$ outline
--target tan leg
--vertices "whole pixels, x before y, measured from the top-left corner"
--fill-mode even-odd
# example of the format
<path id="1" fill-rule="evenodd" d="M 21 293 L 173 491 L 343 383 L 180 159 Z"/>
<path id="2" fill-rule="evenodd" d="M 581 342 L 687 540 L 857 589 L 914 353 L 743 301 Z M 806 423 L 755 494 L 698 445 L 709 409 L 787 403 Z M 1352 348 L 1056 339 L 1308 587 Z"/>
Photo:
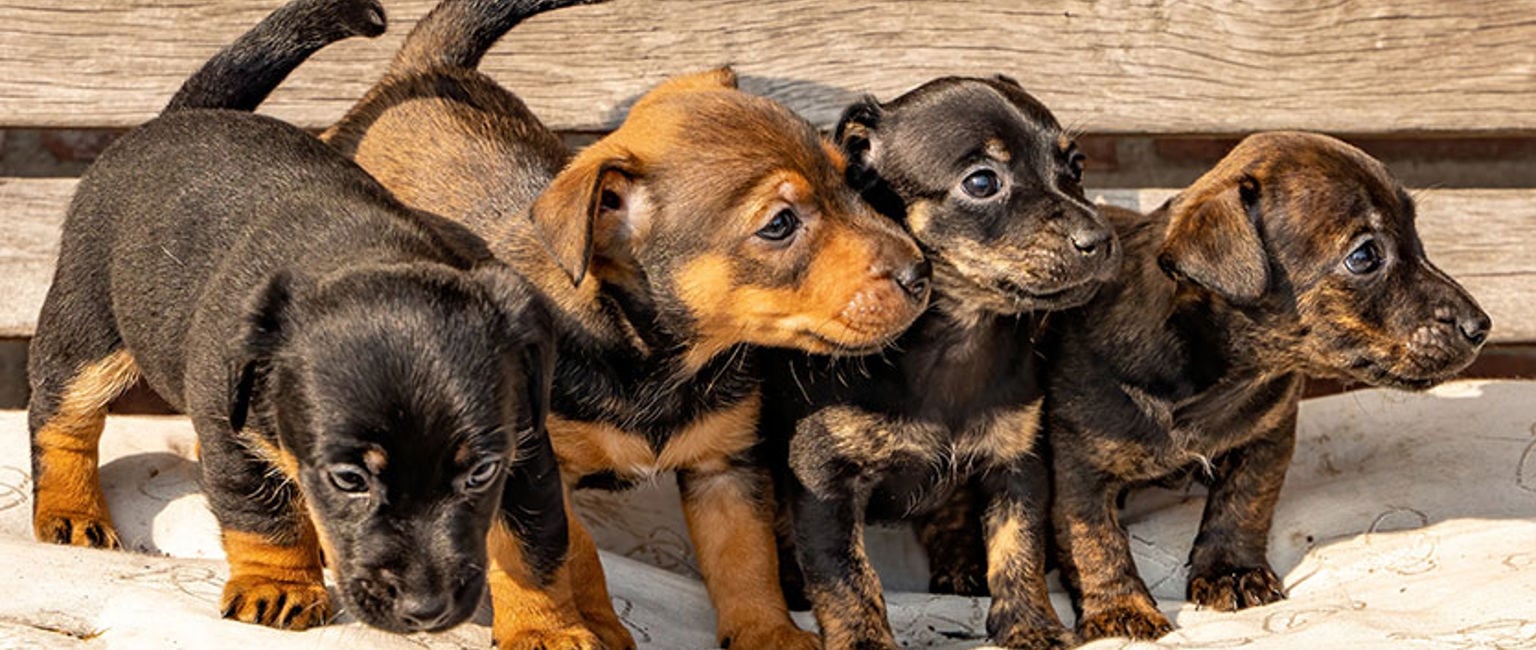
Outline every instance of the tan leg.
<path id="1" fill-rule="evenodd" d="M 606 583 L 606 579 L 594 541 L 572 509 L 572 501 L 568 491 L 565 500 L 569 529 L 569 546 L 568 564 L 571 569 L 576 605 L 588 627 L 597 634 L 609 650 L 632 650 L 637 647 L 632 635 L 616 614 Z"/>
<path id="2" fill-rule="evenodd" d="M 679 473 L 685 515 L 706 587 L 717 612 L 717 640 L 733 650 L 772 650 L 797 649 L 814 650 L 820 646 L 817 636 L 799 629 L 791 619 L 778 579 L 777 555 L 773 527 L 772 489 L 767 476 L 747 468 L 731 467 L 712 472 L 688 471 Z"/>
<path id="3" fill-rule="evenodd" d="M 490 564 L 488 575 L 494 613 L 493 637 L 499 650 L 597 650 L 604 647 L 598 636 L 588 629 L 576 604 L 572 576 L 572 561 L 568 559 L 545 581 L 539 580 L 525 560 L 522 543 L 500 520 L 492 526 L 488 541 Z"/>
<path id="4" fill-rule="evenodd" d="M 313 526 L 307 517 L 299 514 L 300 528 L 297 544 L 279 545 L 261 534 L 227 529 L 223 531 L 222 541 L 230 566 L 230 578 L 223 590 L 221 606 L 223 617 L 282 629 L 301 630 L 324 624 L 333 616 L 330 599 L 324 585 L 320 545 Z"/>
<path id="5" fill-rule="evenodd" d="M 34 481 L 33 525 L 37 540 L 55 543 L 103 548 L 118 548 L 120 544 L 100 485 L 98 445 L 104 426 L 108 404 L 138 379 L 139 371 L 132 357 L 124 350 L 119 350 L 81 369 L 70 382 L 61 396 L 57 409 L 32 435 L 35 474 Z"/>

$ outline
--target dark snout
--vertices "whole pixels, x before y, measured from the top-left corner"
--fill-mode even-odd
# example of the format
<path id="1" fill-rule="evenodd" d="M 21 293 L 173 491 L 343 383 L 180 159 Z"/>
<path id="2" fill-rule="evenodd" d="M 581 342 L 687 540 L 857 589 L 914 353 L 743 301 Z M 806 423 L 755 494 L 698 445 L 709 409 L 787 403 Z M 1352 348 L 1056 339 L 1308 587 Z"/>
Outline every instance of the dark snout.
<path id="1" fill-rule="evenodd" d="M 361 535 L 354 540 L 349 558 L 338 558 L 337 566 L 343 595 L 350 610 L 367 625 L 394 632 L 441 631 L 467 620 L 479 605 L 485 586 L 485 553 L 483 543 L 464 546 L 447 530 L 427 530 L 423 527 L 413 535 Z"/>
<path id="2" fill-rule="evenodd" d="M 1461 286 L 1437 268 L 1425 262 L 1415 279 L 1424 309 L 1419 312 L 1418 322 L 1409 325 L 1413 329 L 1406 342 L 1409 366 L 1407 374 L 1421 378 L 1426 387 L 1453 376 L 1472 363 L 1491 332 L 1491 318 Z"/>

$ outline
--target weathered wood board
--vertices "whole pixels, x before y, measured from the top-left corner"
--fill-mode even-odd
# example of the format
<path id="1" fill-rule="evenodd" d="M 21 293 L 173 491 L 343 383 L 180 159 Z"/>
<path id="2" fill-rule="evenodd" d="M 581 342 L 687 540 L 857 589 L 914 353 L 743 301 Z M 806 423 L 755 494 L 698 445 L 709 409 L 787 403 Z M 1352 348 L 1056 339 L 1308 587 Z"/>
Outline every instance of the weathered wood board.
<path id="1" fill-rule="evenodd" d="M 1499 342 L 1536 341 L 1536 255 L 1531 252 L 1536 245 L 1536 190 L 1428 190 L 1418 192 L 1420 207 L 1419 227 L 1432 260 L 1465 284 L 1496 321 L 1492 339 Z M 0 179 L 0 206 L 5 206 L 0 222 L 0 314 L 0 337 L 30 336 L 52 275 L 62 221 L 76 181 L 70 179 Z M 1135 209 L 1151 210 L 1173 193 L 1169 190 L 1102 190 L 1089 193 L 1097 199 Z"/>
<path id="2" fill-rule="evenodd" d="M 570 8 L 535 18 L 508 35 L 484 66 L 557 130 L 605 130 L 617 124 L 628 101 L 667 76 L 718 64 L 736 64 L 748 89 L 776 97 L 824 126 L 861 92 L 887 98 L 937 75 L 1006 73 L 1019 78 L 1074 128 L 1093 133 L 1226 134 L 1295 127 L 1338 133 L 1536 133 L 1536 0 L 1485 0 L 1451 3 L 1440 0 L 1185 0 L 1042 0 L 1029 2 L 861 0 L 619 0 L 607 5 Z M 0 126 L 106 127 L 138 124 L 155 113 L 184 78 L 206 58 L 279 4 L 281 0 L 0 0 Z M 307 127 L 329 124 L 377 78 L 410 25 L 434 3 L 430 0 L 386 0 L 392 23 L 391 33 L 376 41 L 350 40 L 321 53 L 277 92 L 266 110 Z"/>

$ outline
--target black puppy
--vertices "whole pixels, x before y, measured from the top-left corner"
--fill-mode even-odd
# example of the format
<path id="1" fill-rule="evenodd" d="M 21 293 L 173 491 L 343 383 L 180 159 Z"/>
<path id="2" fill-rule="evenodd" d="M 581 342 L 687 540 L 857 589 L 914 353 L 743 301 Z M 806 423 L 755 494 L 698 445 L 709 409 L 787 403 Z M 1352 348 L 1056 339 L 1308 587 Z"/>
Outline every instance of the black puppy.
<path id="1" fill-rule="evenodd" d="M 219 107 L 250 109 L 308 54 L 345 35 L 383 31 L 383 9 L 370 0 L 297 0 L 276 12 L 190 80 L 163 115 L 120 138 L 83 177 L 66 221 L 58 266 L 31 349 L 32 398 L 29 417 L 34 457 L 36 535 L 42 540 L 100 548 L 118 546 L 98 480 L 96 448 L 109 400 L 138 378 L 191 417 L 199 438 L 204 488 L 219 523 L 231 571 L 221 599 L 225 617 L 293 630 L 324 623 L 333 611 L 322 576 L 322 556 L 333 567 L 346 609 L 368 624 L 390 630 L 436 630 L 459 623 L 473 612 L 485 590 L 486 534 L 493 524 L 523 530 L 532 564 L 553 567 L 566 552 L 563 501 L 553 454 L 543 426 L 553 361 L 550 317 L 521 279 L 491 258 L 482 243 L 443 221 L 403 206 L 361 169 L 306 132 L 271 119 Z M 284 53 L 258 66 L 241 64 L 251 47 Z"/>
<path id="2" fill-rule="evenodd" d="M 932 306 L 886 354 L 853 362 L 789 355 L 771 365 L 775 402 L 764 408 L 764 427 L 788 473 L 778 481 L 788 506 L 806 588 L 828 648 L 895 647 L 877 577 L 865 558 L 861 532 L 864 521 L 894 521 L 919 515 L 945 502 L 951 493 L 974 479 L 987 494 L 986 549 L 993 568 L 987 579 L 995 598 L 987 622 L 992 640 L 1008 647 L 1061 647 L 1075 642 L 1051 608 L 1042 574 L 1048 477 L 1034 446 L 1042 401 L 1029 338 L 1035 311 L 1072 307 L 1086 301 L 1119 260 L 1112 234 L 1079 187 L 1082 157 L 1050 112 L 1009 78 L 991 79 L 945 78 L 930 82 L 882 106 L 869 98 L 847 110 L 835 136 L 849 157 L 848 177 L 876 207 L 905 224 L 933 264 Z"/>
<path id="3" fill-rule="evenodd" d="M 1192 470 L 1209 484 L 1210 493 L 1190 558 L 1188 596 L 1195 604 L 1225 611 L 1266 604 L 1286 596 L 1266 557 L 1268 532 L 1294 444 L 1298 400 L 1305 375 L 1335 377 L 1390 387 L 1425 389 L 1455 374 L 1473 360 L 1492 323 L 1463 289 L 1428 261 L 1416 233 L 1414 203 L 1381 163 L 1339 140 L 1306 133 L 1265 133 L 1247 138 L 1212 170 L 1149 216 L 1106 208 L 1125 250 L 1123 267 L 1088 305 L 1057 316 L 1044 349 L 1048 360 L 1047 426 L 1054 480 L 1053 526 L 1061 549 L 1064 580 L 1073 593 L 1079 632 L 1088 640 L 1109 636 L 1156 637 L 1172 629 L 1134 569 L 1127 535 L 1116 520 L 1115 497 L 1124 488 Z"/>

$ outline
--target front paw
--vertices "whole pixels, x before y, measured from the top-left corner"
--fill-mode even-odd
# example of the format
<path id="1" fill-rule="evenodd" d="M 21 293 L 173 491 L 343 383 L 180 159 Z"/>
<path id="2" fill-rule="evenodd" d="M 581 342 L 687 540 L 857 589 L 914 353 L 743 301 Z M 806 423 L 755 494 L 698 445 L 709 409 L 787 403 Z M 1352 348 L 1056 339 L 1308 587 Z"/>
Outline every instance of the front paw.
<path id="1" fill-rule="evenodd" d="M 1140 640 L 1152 640 L 1168 634 L 1173 628 L 1170 622 L 1151 603 L 1139 598 L 1126 598 L 1108 608 L 1101 608 L 1086 614 L 1079 620 L 1077 628 L 1084 642 L 1113 637 L 1127 637 Z"/>
<path id="2" fill-rule="evenodd" d="M 596 617 L 586 618 L 586 625 L 593 630 L 607 650 L 634 650 L 638 647 L 633 636 L 618 617 L 611 615 L 600 619 Z"/>
<path id="3" fill-rule="evenodd" d="M 611 650 L 593 633 L 584 628 L 574 627 L 563 629 L 551 629 L 525 630 L 503 635 L 493 642 L 498 650 Z"/>
<path id="4" fill-rule="evenodd" d="M 802 630 L 789 623 L 785 624 L 759 627 L 748 627 L 732 632 L 722 631 L 718 640 L 720 647 L 732 650 L 817 650 L 821 648 L 820 637 L 813 633 Z"/>
<path id="5" fill-rule="evenodd" d="M 991 595 L 985 579 L 985 569 L 963 566 L 940 572 L 932 573 L 930 577 L 929 592 L 934 594 L 963 596 L 968 597 L 986 597 Z"/>
<path id="6" fill-rule="evenodd" d="M 1230 612 L 1277 602 L 1287 597 L 1282 582 L 1268 566 L 1234 568 L 1230 567 L 1218 567 L 1192 575 L 1188 584 L 1188 599 L 1201 607 L 1206 607 L 1225 612 Z"/>
<path id="7" fill-rule="evenodd" d="M 1061 650 L 1077 647 L 1081 642 L 1075 634 L 1059 624 L 1029 628 L 1023 628 L 994 636 L 992 641 L 995 645 L 1006 648 L 1033 650 Z"/>
<path id="8" fill-rule="evenodd" d="M 107 518 L 93 514 L 57 512 L 39 512 L 34 517 L 34 530 L 37 540 L 45 542 L 83 547 L 107 549 L 117 549 L 121 547 L 121 543 L 113 525 Z"/>
<path id="9" fill-rule="evenodd" d="M 330 597 L 323 584 L 286 582 L 257 575 L 235 575 L 226 583 L 221 600 L 222 616 L 226 618 L 282 629 L 298 631 L 325 624 L 332 616 Z"/>

